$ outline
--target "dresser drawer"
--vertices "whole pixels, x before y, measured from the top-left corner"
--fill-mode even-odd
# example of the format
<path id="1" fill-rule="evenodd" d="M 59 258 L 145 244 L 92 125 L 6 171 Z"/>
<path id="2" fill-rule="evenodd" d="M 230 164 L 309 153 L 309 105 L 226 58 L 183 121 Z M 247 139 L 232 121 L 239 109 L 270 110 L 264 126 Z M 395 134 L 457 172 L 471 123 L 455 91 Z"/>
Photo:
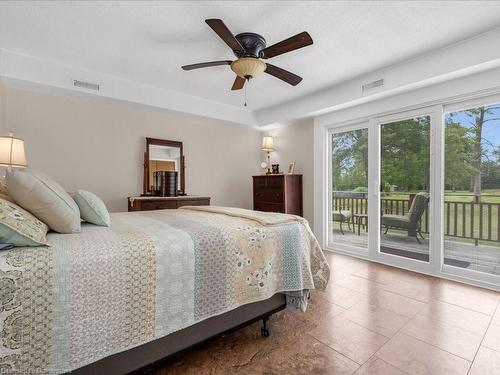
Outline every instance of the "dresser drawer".
<path id="1" fill-rule="evenodd" d="M 268 212 L 273 212 L 284 213 L 284 208 L 283 204 L 273 203 L 259 202 L 255 202 L 254 205 L 254 210 Z"/>
<path id="2" fill-rule="evenodd" d="M 162 200 L 154 201 L 156 200 L 153 200 L 149 201 L 145 201 L 141 202 L 141 211 L 152 210 L 169 209 L 173 209 L 177 208 L 177 203 L 174 201 L 160 201 Z"/>
<path id="3" fill-rule="evenodd" d="M 279 188 L 279 189 L 283 188 L 284 184 L 284 180 L 283 176 L 268 176 L 267 179 L 267 184 L 268 188 Z"/>
<path id="4" fill-rule="evenodd" d="M 188 205 L 192 206 L 205 205 L 210 205 L 210 197 L 192 196 L 194 197 L 186 196 L 181 196 L 177 197 L 156 197 L 152 198 L 146 197 L 128 197 L 128 211 L 146 211 L 150 210 L 173 209 Z"/>
<path id="5" fill-rule="evenodd" d="M 272 189 L 268 188 L 270 189 L 261 189 L 263 190 L 257 189 L 254 193 L 254 200 L 257 202 L 280 203 L 281 204 L 283 200 L 283 193 L 281 189 Z"/>
<path id="6" fill-rule="evenodd" d="M 254 185 L 255 189 L 265 189 L 267 185 L 267 177 L 265 176 L 261 176 L 254 178 Z"/>
<path id="7" fill-rule="evenodd" d="M 199 206 L 210 205 L 210 200 L 206 199 L 208 200 L 181 200 L 177 202 L 177 208 L 179 208 L 183 206 Z"/>

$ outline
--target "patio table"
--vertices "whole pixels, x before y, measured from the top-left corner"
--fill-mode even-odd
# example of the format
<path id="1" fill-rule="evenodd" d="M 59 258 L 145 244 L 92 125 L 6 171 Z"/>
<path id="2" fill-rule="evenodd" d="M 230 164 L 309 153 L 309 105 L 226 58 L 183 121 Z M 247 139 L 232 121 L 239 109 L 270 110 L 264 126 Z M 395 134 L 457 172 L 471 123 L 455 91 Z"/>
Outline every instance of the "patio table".
<path id="1" fill-rule="evenodd" d="M 355 219 L 355 224 L 357 224 L 358 228 L 358 237 L 360 234 L 360 227 L 364 219 L 365 223 L 363 224 L 365 227 L 367 232 L 368 228 L 368 215 L 366 214 L 362 214 L 358 213 L 353 215 L 354 221 Z"/>

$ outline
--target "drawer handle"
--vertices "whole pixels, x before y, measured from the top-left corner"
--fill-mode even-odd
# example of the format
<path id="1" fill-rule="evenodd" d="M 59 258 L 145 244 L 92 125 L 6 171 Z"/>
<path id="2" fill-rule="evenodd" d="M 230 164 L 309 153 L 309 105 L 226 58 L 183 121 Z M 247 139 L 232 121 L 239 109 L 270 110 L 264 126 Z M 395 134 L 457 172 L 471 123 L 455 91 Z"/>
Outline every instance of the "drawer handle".
<path id="1" fill-rule="evenodd" d="M 170 207 L 166 206 L 158 205 L 157 204 L 156 209 L 167 209 Z"/>

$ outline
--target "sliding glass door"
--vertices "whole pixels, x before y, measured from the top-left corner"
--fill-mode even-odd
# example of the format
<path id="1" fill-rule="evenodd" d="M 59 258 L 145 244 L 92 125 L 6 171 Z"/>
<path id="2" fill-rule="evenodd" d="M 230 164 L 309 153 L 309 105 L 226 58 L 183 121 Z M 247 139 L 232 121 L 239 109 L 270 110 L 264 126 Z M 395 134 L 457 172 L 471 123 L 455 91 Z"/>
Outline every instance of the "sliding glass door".
<path id="1" fill-rule="evenodd" d="M 330 208 L 329 215 L 329 233 L 328 240 L 331 245 L 346 251 L 367 254 L 368 242 L 368 133 L 367 123 L 354 126 L 344 127 L 340 129 L 336 129 L 329 134 L 329 178 L 330 184 L 329 204 Z"/>
<path id="2" fill-rule="evenodd" d="M 489 101 L 482 101 L 463 103 L 445 108 L 444 121 L 445 132 L 444 153 L 445 164 L 444 169 L 444 262 L 450 272 L 491 282 L 500 275 L 500 99 Z"/>
<path id="3" fill-rule="evenodd" d="M 350 252 L 380 262 L 421 272 L 436 274 L 496 287 L 500 286 L 500 95 L 471 101 L 431 107 L 379 117 L 357 125 L 332 127 L 328 134 L 328 246 L 333 249 Z"/>
<path id="4" fill-rule="evenodd" d="M 332 128 L 328 136 L 329 187 L 328 200 L 328 243 L 330 248 L 353 253 L 382 262 L 422 271 L 429 271 L 432 262 L 438 262 L 440 257 L 431 255 L 435 233 L 433 226 L 432 213 L 437 208 L 431 199 L 435 193 L 435 170 L 431 162 L 432 148 L 435 141 L 433 131 L 441 116 L 440 110 L 430 109 L 377 118 L 365 123 Z"/>
<path id="5" fill-rule="evenodd" d="M 425 262 L 429 262 L 429 243 L 430 231 L 429 220 L 430 182 L 430 129 L 431 117 L 427 114 L 384 123 L 380 123 L 380 232 L 380 252 L 391 255 Z"/>

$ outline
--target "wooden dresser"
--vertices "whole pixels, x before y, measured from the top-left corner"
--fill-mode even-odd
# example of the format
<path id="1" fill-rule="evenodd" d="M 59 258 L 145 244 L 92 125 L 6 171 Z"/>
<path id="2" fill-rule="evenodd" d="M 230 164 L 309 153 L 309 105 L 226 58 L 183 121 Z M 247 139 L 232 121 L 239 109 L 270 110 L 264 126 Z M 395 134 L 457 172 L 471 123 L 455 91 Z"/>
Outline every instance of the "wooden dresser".
<path id="1" fill-rule="evenodd" d="M 145 211 L 150 210 L 171 209 L 175 209 L 184 206 L 210 205 L 210 197 L 190 196 L 165 197 L 155 196 L 138 196 L 136 197 L 128 197 L 128 211 Z"/>
<path id="2" fill-rule="evenodd" d="M 302 179 L 302 175 L 294 174 L 296 175 L 267 175 L 253 176 L 253 194 L 254 210 L 272 212 L 286 213 L 301 216 L 303 215 Z"/>

